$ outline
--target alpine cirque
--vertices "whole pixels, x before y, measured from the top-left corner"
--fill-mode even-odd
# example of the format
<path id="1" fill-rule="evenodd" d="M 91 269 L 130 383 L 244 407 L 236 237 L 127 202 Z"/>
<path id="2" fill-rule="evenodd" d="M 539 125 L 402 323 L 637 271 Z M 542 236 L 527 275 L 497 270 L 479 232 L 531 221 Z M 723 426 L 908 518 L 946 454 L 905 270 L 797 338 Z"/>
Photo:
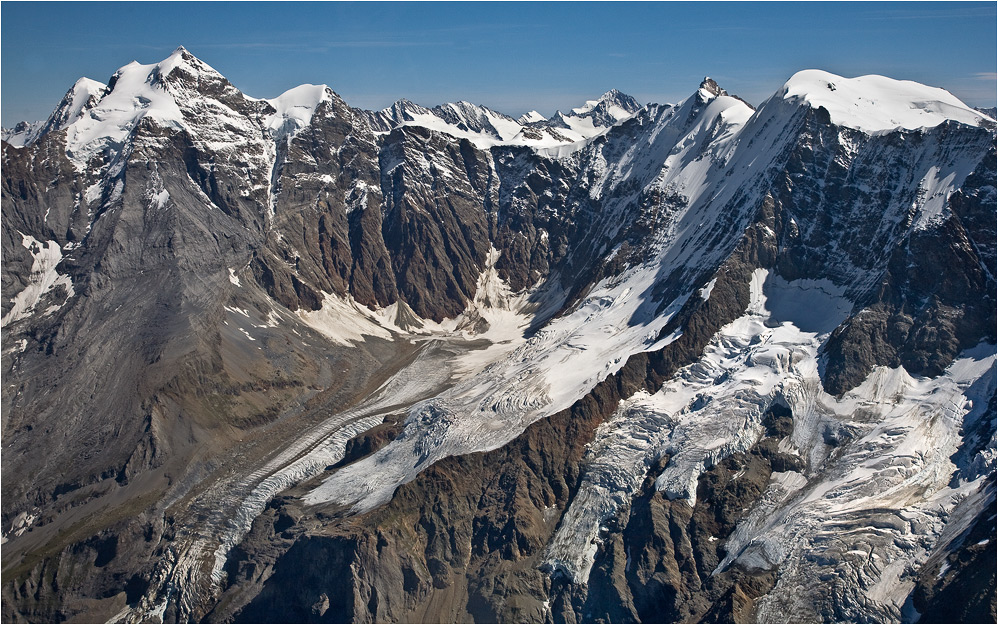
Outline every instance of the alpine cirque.
<path id="1" fill-rule="evenodd" d="M 81 78 L 46 121 L 4 130 L 2 173 L 2 617 L 5 622 L 396 622 L 995 621 L 996 407 L 996 161 L 994 113 L 972 109 L 944 90 L 873 75 L 850 79 L 815 70 L 800 71 L 756 109 L 708 79 L 677 105 L 641 104 L 617 90 L 546 119 L 535 111 L 517 119 L 467 101 L 426 108 L 403 99 L 381 112 L 352 108 L 327 86 L 303 85 L 269 101 L 246 96 L 209 66 L 181 48 L 159 64 L 126 64 L 104 84 Z"/>

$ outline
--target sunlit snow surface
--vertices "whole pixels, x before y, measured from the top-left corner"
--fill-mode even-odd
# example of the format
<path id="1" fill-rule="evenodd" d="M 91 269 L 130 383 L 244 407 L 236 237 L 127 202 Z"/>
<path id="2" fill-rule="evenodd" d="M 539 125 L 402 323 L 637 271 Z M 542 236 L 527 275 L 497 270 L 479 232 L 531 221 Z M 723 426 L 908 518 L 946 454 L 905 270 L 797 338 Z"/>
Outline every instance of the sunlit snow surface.
<path id="1" fill-rule="evenodd" d="M 413 478 L 426 466 L 445 456 L 494 449 L 510 441 L 532 422 L 570 406 L 637 352 L 664 346 L 653 342 L 672 314 L 693 294 L 709 298 L 710 286 L 685 282 L 673 302 L 656 301 L 651 295 L 666 277 L 699 268 L 716 267 L 731 249 L 747 223 L 730 223 L 731 207 L 739 202 L 757 206 L 762 198 L 760 175 L 794 137 L 790 121 L 801 107 L 775 98 L 755 114 L 736 98 L 699 93 L 675 107 L 651 107 L 635 120 L 643 127 L 621 155 L 611 144 L 566 156 L 580 159 L 595 178 L 591 193 L 594 198 L 615 197 L 605 210 L 608 235 L 620 224 L 619 216 L 641 188 L 659 188 L 681 199 L 674 212 L 656 224 L 657 243 L 648 261 L 597 284 L 575 310 L 557 319 L 476 376 L 461 380 L 445 394 L 413 408 L 401 437 L 376 454 L 334 474 L 305 498 L 308 503 L 335 502 L 355 505 L 360 511 L 388 501 L 397 486 Z M 701 467 L 719 455 L 748 446 L 760 430 L 758 421 L 766 407 L 766 399 L 748 400 L 740 394 L 731 400 L 745 421 L 737 437 L 726 430 L 679 455 L 659 481 L 661 488 L 678 496 L 695 492 L 696 473 L 682 466 Z M 751 383 L 760 398 L 776 392 L 767 386 L 789 383 L 782 377 L 816 359 L 815 328 L 794 327 L 812 334 L 806 339 L 773 332 L 774 345 L 810 345 L 812 357 L 779 347 L 753 349 L 746 374 L 762 376 Z M 847 316 L 848 308 L 833 307 L 836 317 L 821 324 L 821 332 L 829 332 Z M 848 287 L 868 279 L 867 273 L 844 268 Z M 693 401 L 688 383 L 667 401 Z M 635 188 L 633 197 L 612 193 L 618 188 Z M 718 380 L 709 376 L 700 381 L 705 390 Z M 950 188 L 963 180 L 958 175 L 946 178 Z M 706 232 L 716 234 L 711 245 L 704 245 Z M 722 422 L 696 430 L 702 432 L 726 425 Z M 749 354 L 737 351 L 728 358 L 749 358 Z M 734 340 L 755 330 L 740 329 Z M 824 292 L 843 293 L 826 284 Z M 793 308 L 790 302 L 781 300 L 779 306 Z"/>
<path id="2" fill-rule="evenodd" d="M 938 379 L 912 378 L 902 369 L 876 368 L 864 383 L 839 400 L 826 396 L 819 387 L 803 386 L 791 400 L 797 430 L 789 443 L 811 458 L 805 475 L 774 474 L 771 488 L 729 542 L 729 556 L 719 567 L 736 562 L 748 567 L 781 567 L 780 581 L 760 604 L 760 622 L 817 617 L 808 589 L 831 578 L 843 581 L 842 587 L 855 596 L 842 604 L 854 606 L 855 613 L 842 615 L 845 620 L 860 620 L 862 606 L 873 607 L 886 619 L 897 619 L 915 581 L 913 573 L 924 560 L 960 502 L 975 495 L 995 470 L 995 438 L 963 466 L 954 463 L 965 426 L 969 431 L 986 413 L 988 403 L 995 393 L 995 345 L 983 344 L 964 353 Z M 822 438 L 828 425 L 841 426 L 846 442 L 835 449 L 823 449 Z"/>
<path id="3" fill-rule="evenodd" d="M 168 75 L 182 58 L 179 50 L 159 64 L 144 65 L 134 62 L 122 67 L 114 76 L 114 88 L 94 107 L 67 126 L 67 154 L 79 170 L 83 170 L 92 156 L 105 147 L 119 148 L 141 120 L 148 117 L 162 126 L 181 128 L 183 124 L 183 115 L 176 101 L 156 82 L 160 77 Z"/>
<path id="4" fill-rule="evenodd" d="M 303 84 L 287 91 L 276 98 L 266 101 L 275 108 L 275 113 L 265 118 L 265 124 L 275 138 L 289 140 L 301 129 L 309 125 L 319 103 L 331 101 L 331 92 L 326 85 Z"/>
<path id="5" fill-rule="evenodd" d="M 697 481 L 702 471 L 727 456 L 750 447 L 763 433 L 761 419 L 771 404 L 787 390 L 817 377 L 816 356 L 821 340 L 847 316 L 852 305 L 841 296 L 841 289 L 826 281 L 797 281 L 789 283 L 760 269 L 753 274 L 750 305 L 744 316 L 722 328 L 709 343 L 699 361 L 680 370 L 675 377 L 653 396 L 643 392 L 623 402 L 617 412 L 600 427 L 588 450 L 582 484 L 548 550 L 547 564 L 584 584 L 591 568 L 600 526 L 629 502 L 652 465 L 667 453 L 672 458 L 656 482 L 656 488 L 671 497 L 695 501 Z"/>
<path id="6" fill-rule="evenodd" d="M 29 317 L 34 313 L 49 314 L 60 308 L 62 304 L 50 306 L 44 310 L 37 310 L 37 305 L 47 293 L 60 285 L 66 289 L 67 295 L 63 303 L 75 294 L 71 280 L 68 276 L 57 273 L 56 268 L 63 258 L 62 251 L 56 241 L 41 242 L 29 235 L 22 235 L 22 245 L 29 251 L 33 260 L 28 284 L 12 300 L 12 307 L 0 324 L 5 327 L 16 321 Z"/>
<path id="7" fill-rule="evenodd" d="M 108 86 L 83 76 L 71 88 L 55 111 L 43 122 L 36 122 L 19 131 L 7 131 L 2 138 L 14 147 L 23 147 L 39 138 L 42 133 L 60 130 L 77 121 L 83 116 L 88 108 L 102 97 Z"/>
<path id="8" fill-rule="evenodd" d="M 967 106 L 946 90 L 927 86 L 915 82 L 897 80 L 877 75 L 870 75 L 850 79 L 819 70 L 805 70 L 795 74 L 783 87 L 782 98 L 802 101 L 814 108 L 823 107 L 829 112 L 832 123 L 872 133 L 890 131 L 897 128 L 914 129 L 938 126 L 949 119 L 970 125 L 978 125 L 981 120 L 991 120 L 987 116 Z"/>

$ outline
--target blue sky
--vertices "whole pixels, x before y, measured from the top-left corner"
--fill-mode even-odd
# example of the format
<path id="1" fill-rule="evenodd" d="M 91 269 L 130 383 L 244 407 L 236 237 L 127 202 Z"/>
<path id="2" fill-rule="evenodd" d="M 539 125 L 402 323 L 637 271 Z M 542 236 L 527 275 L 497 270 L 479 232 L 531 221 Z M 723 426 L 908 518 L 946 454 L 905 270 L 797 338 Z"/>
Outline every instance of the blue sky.
<path id="1" fill-rule="evenodd" d="M 996 105 L 996 2 L 784 3 L 661 2 L 621 3 L 313 3 L 3 2 L 0 6 L 0 96 L 3 125 L 45 118 L 76 79 L 83 75 L 105 82 L 117 68 L 131 61 L 158 62 L 180 44 L 228 77 L 233 84 L 253 97 L 273 97 L 300 83 L 327 83 L 353 106 L 383 108 L 402 96 L 428 106 L 464 98 L 517 116 L 533 107 L 547 116 L 616 87 L 643 102 L 675 102 L 691 94 L 706 74 L 730 91 L 757 105 L 799 69 L 818 68 L 847 76 L 875 73 L 946 88 L 972 106 Z"/>

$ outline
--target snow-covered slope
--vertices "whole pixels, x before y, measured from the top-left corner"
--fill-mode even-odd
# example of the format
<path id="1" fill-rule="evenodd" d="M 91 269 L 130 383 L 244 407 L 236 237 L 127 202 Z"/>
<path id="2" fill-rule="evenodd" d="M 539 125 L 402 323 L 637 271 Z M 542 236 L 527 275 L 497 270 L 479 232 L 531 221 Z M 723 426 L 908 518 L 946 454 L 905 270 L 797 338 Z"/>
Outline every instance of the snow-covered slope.
<path id="1" fill-rule="evenodd" d="M 96 105 L 107 91 L 108 86 L 85 77 L 79 79 L 70 89 L 62 101 L 46 121 L 33 124 L 26 124 L 19 129 L 5 133 L 4 140 L 16 147 L 21 147 L 34 141 L 43 134 L 64 129 L 78 120 L 90 109 Z"/>
<path id="2" fill-rule="evenodd" d="M 181 62 L 182 50 L 177 50 L 161 63 L 145 65 L 134 62 L 122 68 L 112 76 L 109 86 L 109 92 L 87 111 L 63 127 L 67 133 L 67 153 L 78 167 L 83 168 L 93 154 L 107 147 L 120 146 L 139 123 L 146 118 L 162 126 L 177 128 L 183 127 L 183 116 L 176 102 L 163 86 L 162 80 Z"/>
<path id="3" fill-rule="evenodd" d="M 671 277 L 661 273 L 662 266 L 689 270 L 687 281 L 705 267 L 718 266 L 741 232 L 733 227 L 724 242 L 709 250 L 693 244 L 702 234 L 695 224 L 718 220 L 727 197 L 705 196 L 704 191 L 719 183 L 718 177 L 728 178 L 727 173 L 712 166 L 713 158 L 723 159 L 737 142 L 738 132 L 752 110 L 741 101 L 725 96 L 704 98 L 697 94 L 675 107 L 667 107 L 651 112 L 638 142 L 632 136 L 618 139 L 635 147 L 617 155 L 614 138 L 582 154 L 586 170 L 597 176 L 592 193 L 607 200 L 601 216 L 607 222 L 601 233 L 609 243 L 621 229 L 634 197 L 629 193 L 619 194 L 619 188 L 642 185 L 649 189 L 667 189 L 688 199 L 658 227 L 645 262 L 595 284 L 580 303 L 502 358 L 442 396 L 413 410 L 404 436 L 374 456 L 335 474 L 306 499 L 311 503 L 334 500 L 368 509 L 386 501 L 398 485 L 413 478 L 425 467 L 444 456 L 494 449 L 508 442 L 532 422 L 571 406 L 602 380 L 614 373 L 636 352 L 662 348 L 670 339 L 660 340 L 658 335 L 698 285 L 684 281 L 670 285 L 678 295 L 670 302 L 647 297 Z M 748 192 L 740 183 L 718 190 L 723 193 Z M 749 170 L 735 167 L 733 171 L 748 178 Z M 648 169 L 650 162 L 658 163 L 659 171 Z M 657 158 L 670 153 L 663 166 Z M 605 165 L 608 156 L 615 158 L 611 166 Z M 631 179 L 638 170 L 646 177 Z"/>
<path id="4" fill-rule="evenodd" d="M 275 112 L 265 118 L 265 124 L 273 137 L 280 139 L 289 139 L 300 129 L 308 126 L 311 122 L 316 109 L 320 103 L 331 101 L 332 93 L 326 85 L 317 85 L 305 84 L 291 89 L 276 98 L 266 101 L 274 108 Z"/>
<path id="5" fill-rule="evenodd" d="M 533 110 L 526 113 L 516 120 L 522 125 L 525 125 L 530 123 L 543 122 L 546 118 L 537 111 Z"/>
<path id="6" fill-rule="evenodd" d="M 780 95 L 783 99 L 801 102 L 816 109 L 820 107 L 826 110 L 835 124 L 872 133 L 887 132 L 898 128 L 913 129 L 933 127 L 948 121 L 974 125 L 993 120 L 966 105 L 947 91 L 910 81 L 902 81 L 876 75 L 863 76 L 850 79 L 819 70 L 805 70 L 795 74 L 782 88 Z"/>

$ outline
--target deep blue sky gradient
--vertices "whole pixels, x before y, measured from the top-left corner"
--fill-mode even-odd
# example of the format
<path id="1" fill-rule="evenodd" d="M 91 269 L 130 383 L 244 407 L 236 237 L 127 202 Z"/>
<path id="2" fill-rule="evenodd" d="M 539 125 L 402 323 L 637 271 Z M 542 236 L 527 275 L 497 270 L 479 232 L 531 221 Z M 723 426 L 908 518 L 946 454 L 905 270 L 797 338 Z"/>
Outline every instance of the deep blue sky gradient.
<path id="1" fill-rule="evenodd" d="M 615 87 L 645 102 L 675 102 L 691 94 L 708 74 L 729 91 L 757 105 L 800 69 L 817 68 L 848 76 L 876 73 L 946 88 L 972 106 L 996 105 L 996 2 L 784 3 L 650 3 L 323 3 L 3 2 L 0 6 L 0 97 L 3 125 L 45 118 L 76 79 L 83 75 L 105 82 L 117 68 L 132 60 L 153 64 L 182 44 L 253 97 L 273 97 L 301 83 L 327 83 L 353 106 L 383 108 L 402 96 L 428 106 L 464 98 L 516 116 L 534 107 L 545 115 L 575 106 Z"/>

